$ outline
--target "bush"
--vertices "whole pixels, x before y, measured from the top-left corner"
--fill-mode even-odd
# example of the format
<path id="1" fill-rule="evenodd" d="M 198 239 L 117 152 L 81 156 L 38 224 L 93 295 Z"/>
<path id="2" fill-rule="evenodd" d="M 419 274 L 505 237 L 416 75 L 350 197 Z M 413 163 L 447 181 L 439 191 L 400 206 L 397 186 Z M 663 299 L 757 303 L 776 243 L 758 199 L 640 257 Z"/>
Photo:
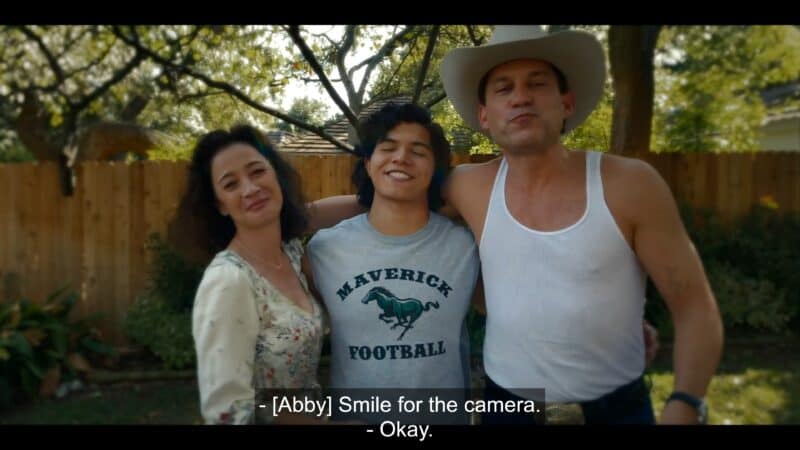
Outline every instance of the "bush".
<path id="1" fill-rule="evenodd" d="M 763 331 L 777 333 L 784 331 L 790 318 L 785 290 L 776 288 L 774 284 L 768 280 L 751 278 L 743 275 L 741 271 L 730 265 L 725 263 L 711 267 L 708 276 L 719 305 L 723 322 L 729 330 L 742 332 L 751 331 Z"/>
<path id="2" fill-rule="evenodd" d="M 16 133 L 5 127 L 0 126 L 0 163 L 11 163 L 35 161 L 36 159 L 33 154 L 24 147 L 16 135 Z"/>
<path id="3" fill-rule="evenodd" d="M 160 359 L 167 369 L 180 369 L 193 367 L 195 360 L 194 342 L 191 332 L 191 312 L 196 290 L 202 278 L 203 267 L 189 262 L 157 235 L 153 234 L 149 238 L 147 248 L 152 252 L 153 262 L 150 277 L 150 287 L 147 293 L 139 297 L 129 310 L 125 320 L 124 331 L 131 340 L 145 347 Z"/>
<path id="4" fill-rule="evenodd" d="M 160 238 L 158 234 L 151 234 L 148 240 L 147 249 L 153 253 L 153 263 L 150 276 L 151 280 L 150 293 L 158 296 L 165 301 L 173 311 L 180 312 L 191 310 L 197 288 L 202 278 L 204 267 L 200 265 L 190 263 L 175 250 Z"/>
<path id="5" fill-rule="evenodd" d="M 795 214 L 782 214 L 768 206 L 757 206 L 745 217 L 728 225 L 720 224 L 710 211 L 698 210 L 683 206 L 681 212 L 687 230 L 703 261 L 710 284 L 716 296 L 727 333 L 736 335 L 757 333 L 781 335 L 793 331 L 800 331 L 800 277 L 795 276 L 800 270 L 800 218 Z M 668 337 L 672 335 L 670 316 L 662 299 L 653 285 L 649 283 L 646 317 L 658 327 L 660 332 Z"/>
<path id="6" fill-rule="evenodd" d="M 195 362 L 194 342 L 191 332 L 191 310 L 185 311 L 173 311 L 161 297 L 152 294 L 139 297 L 130 309 L 125 321 L 125 333 L 134 341 L 144 346 L 159 358 L 167 369 L 181 369 L 193 367 Z"/>
<path id="7" fill-rule="evenodd" d="M 114 349 L 100 341 L 98 331 L 89 325 L 96 317 L 70 322 L 69 316 L 78 298 L 77 293 L 62 288 L 50 295 L 42 306 L 25 299 L 0 303 L 0 410 L 26 400 L 35 398 L 46 383 L 52 388 L 60 382 L 75 379 L 81 370 L 88 370 L 88 364 L 84 357 L 94 353 L 114 355 Z"/>

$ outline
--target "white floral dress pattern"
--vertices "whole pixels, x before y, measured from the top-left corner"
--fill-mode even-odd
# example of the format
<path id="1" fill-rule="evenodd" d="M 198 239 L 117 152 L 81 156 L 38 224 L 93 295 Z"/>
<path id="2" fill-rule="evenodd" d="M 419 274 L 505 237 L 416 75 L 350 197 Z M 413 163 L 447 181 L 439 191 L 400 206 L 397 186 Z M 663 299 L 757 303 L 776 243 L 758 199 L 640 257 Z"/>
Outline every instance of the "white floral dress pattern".
<path id="1" fill-rule="evenodd" d="M 318 390 L 317 372 L 323 339 L 323 314 L 318 301 L 309 293 L 306 280 L 300 269 L 303 250 L 301 242 L 296 239 L 282 245 L 313 307 L 313 312 L 305 311 L 276 289 L 249 264 L 234 251 L 225 250 L 217 254 L 207 268 L 197 292 L 193 310 L 192 327 L 198 362 L 197 366 L 202 415 L 207 424 L 243 424 L 254 423 L 255 400 L 256 390 L 269 388 Z"/>

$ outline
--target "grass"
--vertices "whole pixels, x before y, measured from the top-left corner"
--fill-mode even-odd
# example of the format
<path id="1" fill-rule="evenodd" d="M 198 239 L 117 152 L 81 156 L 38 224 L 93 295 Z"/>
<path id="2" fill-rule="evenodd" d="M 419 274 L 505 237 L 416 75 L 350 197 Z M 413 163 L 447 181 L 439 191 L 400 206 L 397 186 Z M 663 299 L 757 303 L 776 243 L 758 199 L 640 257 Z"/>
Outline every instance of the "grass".
<path id="1" fill-rule="evenodd" d="M 744 345 L 730 345 L 726 348 L 722 362 L 708 390 L 709 424 L 800 424 L 800 340 L 792 339 L 787 341 Z M 68 398 L 40 400 L 0 415 L 0 424 L 200 424 L 199 404 L 196 384 L 194 380 L 104 386 L 72 394 Z M 672 390 L 674 377 L 671 371 L 671 350 L 664 347 L 650 372 L 653 388 L 651 394 L 657 417 L 663 407 L 664 401 Z"/>
<path id="2" fill-rule="evenodd" d="M 709 406 L 709 423 L 721 425 L 742 425 L 800 424 L 800 341 L 796 338 L 777 342 L 743 345 L 727 345 L 722 361 L 709 387 L 706 399 Z M 661 411 L 665 400 L 673 388 L 674 376 L 670 369 L 670 350 L 664 350 L 650 373 L 653 386 L 651 395 L 657 416 Z"/>
<path id="3" fill-rule="evenodd" d="M 45 399 L 26 405 L 0 416 L 0 424 L 56 424 L 60 425 L 87 424 L 119 425 L 124 424 L 142 425 L 147 424 L 167 424 L 180 425 L 201 424 L 202 420 L 199 411 L 199 399 L 196 382 L 192 381 L 151 382 L 138 384 L 122 384 L 92 388 L 80 393 L 74 393 L 63 399 Z"/>

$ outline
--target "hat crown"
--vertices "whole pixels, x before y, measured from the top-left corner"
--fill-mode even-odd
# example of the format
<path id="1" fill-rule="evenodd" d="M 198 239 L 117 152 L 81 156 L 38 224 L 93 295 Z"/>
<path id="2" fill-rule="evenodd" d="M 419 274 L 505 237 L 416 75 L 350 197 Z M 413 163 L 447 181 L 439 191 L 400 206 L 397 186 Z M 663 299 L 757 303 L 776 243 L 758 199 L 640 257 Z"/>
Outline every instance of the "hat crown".
<path id="1" fill-rule="evenodd" d="M 440 75 L 444 89 L 453 106 L 468 126 L 486 133 L 479 120 L 477 113 L 480 107 L 478 91 L 481 78 L 493 68 L 504 62 L 521 59 L 535 59 L 549 62 L 563 73 L 576 99 L 574 113 L 566 119 L 565 130 L 570 131 L 579 125 L 591 114 L 603 95 L 605 76 L 605 56 L 601 44 L 592 34 L 582 31 L 562 31 L 551 33 L 545 27 L 533 25 L 521 26 L 503 26 L 495 26 L 488 43 L 479 47 L 465 47 L 454 49 L 443 58 L 440 68 Z"/>
<path id="2" fill-rule="evenodd" d="M 496 26 L 493 31 L 493 33 L 487 45 L 493 45 L 511 42 L 542 38 L 549 34 L 539 25 L 534 26 L 526 25 L 505 25 L 503 26 Z"/>

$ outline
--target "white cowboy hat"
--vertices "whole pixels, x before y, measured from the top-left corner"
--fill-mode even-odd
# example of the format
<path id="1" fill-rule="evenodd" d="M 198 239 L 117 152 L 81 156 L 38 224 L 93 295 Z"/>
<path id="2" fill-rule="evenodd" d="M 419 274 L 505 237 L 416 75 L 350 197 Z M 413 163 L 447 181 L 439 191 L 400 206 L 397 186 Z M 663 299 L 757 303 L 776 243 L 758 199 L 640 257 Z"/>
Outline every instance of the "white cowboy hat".
<path id="1" fill-rule="evenodd" d="M 481 78 L 493 68 L 506 62 L 519 59 L 536 59 L 548 61 L 562 71 L 567 80 L 568 87 L 575 95 L 576 102 L 574 114 L 566 120 L 565 132 L 571 131 L 585 120 L 596 106 L 603 94 L 606 70 L 604 49 L 593 35 L 583 31 L 565 31 L 549 34 L 538 26 L 496 26 L 488 43 L 479 47 L 457 48 L 447 53 L 441 64 L 440 75 L 447 96 L 466 124 L 476 130 L 483 132 L 478 117 L 478 86 Z"/>

